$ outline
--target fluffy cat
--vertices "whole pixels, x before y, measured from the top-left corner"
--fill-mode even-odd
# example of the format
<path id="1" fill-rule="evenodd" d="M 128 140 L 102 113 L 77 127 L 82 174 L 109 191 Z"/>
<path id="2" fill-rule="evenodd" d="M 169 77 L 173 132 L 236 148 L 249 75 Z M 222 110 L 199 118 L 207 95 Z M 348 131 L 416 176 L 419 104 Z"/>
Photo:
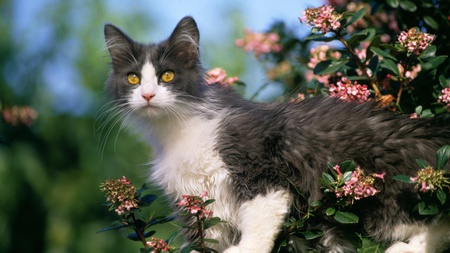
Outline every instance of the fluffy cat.
<path id="1" fill-rule="evenodd" d="M 331 98 L 312 98 L 297 104 L 287 102 L 257 103 L 244 100 L 228 88 L 218 85 L 206 85 L 204 71 L 200 65 L 199 46 L 199 31 L 192 17 L 185 17 L 178 24 L 168 39 L 156 44 L 137 43 L 113 25 L 105 25 L 105 39 L 112 61 L 112 70 L 106 84 L 106 91 L 123 115 L 127 124 L 136 129 L 151 146 L 154 152 L 150 180 L 161 187 L 174 203 L 184 194 L 198 195 L 207 190 L 216 201 L 212 206 L 215 215 L 227 221 L 208 230 L 207 237 L 219 240 L 220 245 L 213 245 L 218 251 L 227 253 L 248 252 L 263 253 L 270 252 L 283 224 L 289 214 L 307 208 L 307 201 L 321 200 L 322 194 L 318 183 L 328 161 L 336 164 L 351 158 L 368 173 L 385 172 L 385 183 L 379 186 L 380 194 L 357 201 L 358 214 L 365 232 L 375 240 L 393 244 L 387 252 L 439 252 L 447 249 L 450 238 L 450 220 L 443 215 L 433 219 L 417 219 L 411 208 L 420 201 L 417 190 L 410 185 L 393 180 L 393 176 L 401 174 L 414 175 L 417 171 L 415 159 L 420 158 L 434 164 L 436 150 L 443 145 L 450 144 L 449 118 L 433 119 L 412 119 L 375 108 L 372 103 L 356 104 L 344 102 Z M 324 235 L 314 247 L 321 252 L 355 252 L 355 248 L 343 237 L 339 225 L 328 222 L 325 216 L 317 218 Z M 295 190 L 300 190 L 307 200 L 300 199 Z"/>

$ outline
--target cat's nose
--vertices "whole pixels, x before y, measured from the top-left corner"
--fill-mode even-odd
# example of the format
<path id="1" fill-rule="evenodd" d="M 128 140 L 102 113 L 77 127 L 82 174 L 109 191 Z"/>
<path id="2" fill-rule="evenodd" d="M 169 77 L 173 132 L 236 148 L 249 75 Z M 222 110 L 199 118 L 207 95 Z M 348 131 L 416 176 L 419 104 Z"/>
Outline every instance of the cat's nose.
<path id="1" fill-rule="evenodd" d="M 142 94 L 142 96 L 147 102 L 151 102 L 149 101 L 156 95 L 152 93 L 144 93 L 146 94 Z"/>

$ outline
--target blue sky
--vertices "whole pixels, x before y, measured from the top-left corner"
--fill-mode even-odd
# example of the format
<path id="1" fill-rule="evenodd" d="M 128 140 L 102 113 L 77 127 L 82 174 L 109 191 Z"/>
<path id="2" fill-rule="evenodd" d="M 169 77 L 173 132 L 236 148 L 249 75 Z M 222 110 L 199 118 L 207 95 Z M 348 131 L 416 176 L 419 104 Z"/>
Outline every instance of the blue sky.
<path id="1" fill-rule="evenodd" d="M 184 0 L 167 0 L 163 1 L 149 0 L 137 0 L 131 1 L 113 0 L 105 2 L 111 10 L 118 12 L 127 12 L 131 14 L 137 8 L 147 10 L 152 21 L 155 22 L 141 39 L 156 42 L 166 38 L 170 33 L 176 24 L 183 16 L 190 15 L 195 18 L 201 32 L 201 43 L 206 43 L 216 45 L 231 44 L 237 38 L 230 38 L 234 25 L 234 21 L 230 14 L 234 11 L 239 12 L 243 19 L 243 26 L 255 31 L 265 31 L 274 21 L 282 20 L 291 28 L 298 28 L 298 35 L 306 34 L 310 29 L 300 24 L 298 18 L 306 7 L 315 7 L 322 4 L 322 0 L 299 1 L 287 0 L 268 1 L 258 0 Z M 47 40 L 52 39 L 47 27 L 36 18 L 43 13 L 54 11 L 50 8 L 44 10 L 53 2 L 59 0 L 14 0 L 14 29 L 16 33 L 21 35 L 20 42 L 23 46 L 23 53 L 39 50 L 45 46 Z M 60 57 L 59 63 L 55 63 L 57 69 L 60 76 L 57 80 L 67 80 L 63 82 L 54 83 L 49 79 L 47 84 L 56 105 L 63 101 L 65 106 L 59 106 L 59 110 L 71 112 L 75 107 L 79 114 L 89 109 L 89 95 L 83 87 L 75 85 L 78 81 L 77 74 L 71 71 L 71 66 L 64 63 L 66 58 L 74 57 L 78 52 L 76 48 L 76 42 L 74 42 L 70 51 L 63 53 Z M 244 79 L 251 77 L 257 83 L 264 80 L 264 74 L 250 54 L 246 55 L 247 72 L 240 78 Z M 80 6 L 79 10 L 74 10 L 68 19 L 73 20 L 74 24 L 79 20 L 83 20 L 83 10 Z M 99 51 L 101 51 L 103 42 L 102 34 L 97 32 L 103 28 L 94 27 L 93 31 L 99 40 Z M 249 93 L 258 88 L 256 85 L 248 87 Z M 83 107 L 79 106 L 80 96 L 84 99 Z M 114 23 L 122 28 L 124 24 Z M 210 55 L 215 52 L 202 52 Z M 78 1 L 79 5 L 82 5 L 84 1 Z M 113 21 L 105 20 L 105 24 Z"/>

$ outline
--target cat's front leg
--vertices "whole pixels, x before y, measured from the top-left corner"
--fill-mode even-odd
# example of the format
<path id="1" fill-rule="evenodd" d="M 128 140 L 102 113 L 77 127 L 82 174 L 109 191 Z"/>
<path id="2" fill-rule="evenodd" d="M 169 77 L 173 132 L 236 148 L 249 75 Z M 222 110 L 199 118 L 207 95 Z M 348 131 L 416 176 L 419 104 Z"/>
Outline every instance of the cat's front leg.
<path id="1" fill-rule="evenodd" d="M 274 245 L 274 242 L 289 211 L 291 199 L 290 194 L 286 191 L 279 190 L 270 192 L 264 195 L 258 195 L 254 198 L 244 203 L 238 210 L 238 227 L 241 232 L 241 238 L 239 244 L 231 247 L 224 251 L 224 253 L 269 253 Z"/>

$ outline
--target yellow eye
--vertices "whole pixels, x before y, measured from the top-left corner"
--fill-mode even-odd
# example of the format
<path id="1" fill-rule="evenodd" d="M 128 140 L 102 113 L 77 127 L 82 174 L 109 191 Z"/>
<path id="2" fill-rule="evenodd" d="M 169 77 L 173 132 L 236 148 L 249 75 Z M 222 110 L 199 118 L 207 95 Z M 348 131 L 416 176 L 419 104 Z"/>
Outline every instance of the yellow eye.
<path id="1" fill-rule="evenodd" d="M 127 75 L 127 79 L 130 84 L 132 85 L 136 85 L 140 83 L 140 77 L 138 75 L 134 73 L 131 73 Z"/>
<path id="2" fill-rule="evenodd" d="M 162 81 L 167 83 L 168 82 L 172 81 L 173 80 L 175 75 L 173 71 L 167 70 L 168 71 L 164 71 L 161 75 L 161 79 Z"/>

